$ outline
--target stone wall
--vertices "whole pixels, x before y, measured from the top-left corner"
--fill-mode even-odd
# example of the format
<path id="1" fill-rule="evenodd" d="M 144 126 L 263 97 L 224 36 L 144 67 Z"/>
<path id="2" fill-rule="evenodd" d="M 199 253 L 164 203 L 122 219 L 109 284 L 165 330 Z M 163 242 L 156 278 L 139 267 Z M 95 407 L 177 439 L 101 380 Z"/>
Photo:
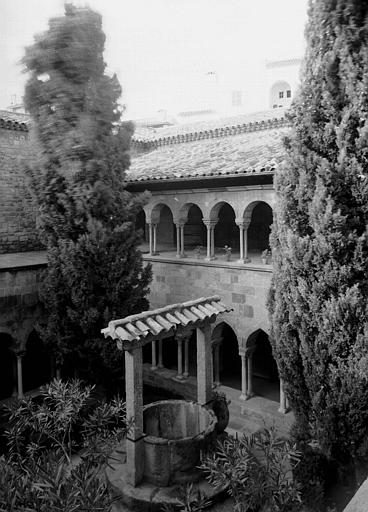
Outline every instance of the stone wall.
<path id="1" fill-rule="evenodd" d="M 40 248 L 40 244 L 37 238 L 35 222 L 35 207 L 32 202 L 27 185 L 22 163 L 22 161 L 30 152 L 30 143 L 28 133 L 24 131 L 0 129 L 0 245 L 0 254 L 7 253 L 28 251 Z"/>
<path id="2" fill-rule="evenodd" d="M 15 343 L 18 350 L 24 350 L 29 333 L 33 330 L 35 324 L 41 315 L 41 310 L 39 300 L 39 287 L 44 266 L 39 265 L 34 267 L 0 270 L 0 333 L 6 333 L 11 335 Z"/>
<path id="3" fill-rule="evenodd" d="M 213 295 L 219 295 L 224 303 L 233 308 L 233 312 L 222 316 L 220 322 L 224 321 L 229 324 L 234 331 L 238 339 L 239 347 L 245 347 L 249 336 L 258 329 L 269 332 L 268 314 L 266 307 L 266 301 L 272 274 L 272 269 L 266 269 L 256 266 L 246 268 L 229 264 L 205 262 L 201 260 L 195 263 L 182 261 L 164 260 L 159 261 L 151 259 L 153 270 L 153 280 L 151 286 L 151 292 L 149 297 L 151 309 L 174 303 L 182 302 L 193 299 Z M 146 255 L 145 260 L 151 260 Z"/>

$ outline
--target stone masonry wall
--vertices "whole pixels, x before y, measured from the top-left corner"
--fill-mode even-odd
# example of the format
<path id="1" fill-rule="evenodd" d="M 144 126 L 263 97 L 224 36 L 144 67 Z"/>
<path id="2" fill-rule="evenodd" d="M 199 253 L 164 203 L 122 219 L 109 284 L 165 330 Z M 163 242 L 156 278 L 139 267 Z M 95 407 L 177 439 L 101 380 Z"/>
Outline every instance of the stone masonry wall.
<path id="1" fill-rule="evenodd" d="M 263 329 L 267 334 L 269 330 L 268 315 L 265 303 L 271 280 L 272 270 L 256 267 L 247 269 L 224 264 L 200 262 L 194 264 L 190 262 L 162 261 L 151 261 L 153 269 L 153 280 L 151 286 L 151 292 L 149 297 L 151 309 L 210 295 L 219 295 L 224 303 L 235 310 L 231 313 L 221 316 L 219 322 L 223 321 L 229 324 L 235 332 L 240 347 L 245 347 L 247 340 L 252 333 L 258 329 Z"/>
<path id="2" fill-rule="evenodd" d="M 41 248 L 37 238 L 35 220 L 35 207 L 32 202 L 27 185 L 21 161 L 30 151 L 30 144 L 28 132 L 0 129 L 0 254 L 7 253 L 29 251 Z"/>

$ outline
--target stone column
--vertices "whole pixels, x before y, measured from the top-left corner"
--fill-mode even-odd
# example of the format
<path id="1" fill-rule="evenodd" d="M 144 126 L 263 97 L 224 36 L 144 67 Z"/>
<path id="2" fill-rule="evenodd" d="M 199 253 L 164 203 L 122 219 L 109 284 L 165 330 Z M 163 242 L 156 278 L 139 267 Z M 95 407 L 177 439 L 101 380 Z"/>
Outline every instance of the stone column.
<path id="1" fill-rule="evenodd" d="M 56 378 L 57 380 L 61 380 L 61 370 L 60 366 L 57 366 L 56 371 Z"/>
<path id="2" fill-rule="evenodd" d="M 176 339 L 177 343 L 177 373 L 176 378 L 180 380 L 184 379 L 183 378 L 182 359 L 182 339 L 181 337 L 177 337 Z"/>
<path id="3" fill-rule="evenodd" d="M 135 487 L 140 483 L 143 477 L 144 469 L 144 455 L 143 432 L 143 387 L 142 364 L 142 348 L 140 347 L 130 351 L 125 351 L 125 359 L 126 399 L 126 413 L 127 421 L 130 426 L 126 439 L 126 443 L 127 471 L 126 475 L 128 483 Z"/>
<path id="4" fill-rule="evenodd" d="M 189 338 L 186 338 L 184 341 L 184 371 L 183 376 L 184 378 L 188 378 L 189 376 Z"/>
<path id="5" fill-rule="evenodd" d="M 156 340 L 155 340 L 151 342 L 151 370 L 155 370 L 157 369 L 156 352 Z"/>
<path id="6" fill-rule="evenodd" d="M 163 363 L 163 359 L 162 346 L 163 341 L 161 338 L 158 343 L 158 368 L 162 368 L 164 367 Z"/>
<path id="7" fill-rule="evenodd" d="M 284 390 L 283 380 L 281 378 L 280 381 L 280 405 L 278 411 L 283 414 L 285 414 L 289 411 L 289 407 L 288 403 Z"/>
<path id="8" fill-rule="evenodd" d="M 157 225 L 155 222 L 153 225 L 153 255 L 159 255 L 159 253 L 157 251 Z"/>
<path id="9" fill-rule="evenodd" d="M 240 353 L 241 360 L 242 380 L 241 384 L 242 388 L 242 390 L 241 394 L 239 398 L 242 400 L 247 400 L 248 396 L 248 390 L 247 386 L 248 382 L 247 375 L 247 359 L 245 355 L 245 353 Z"/>
<path id="10" fill-rule="evenodd" d="M 18 393 L 17 376 L 17 361 L 16 354 L 14 354 L 14 356 L 12 360 L 12 365 L 13 383 L 12 397 L 17 397 Z"/>
<path id="11" fill-rule="evenodd" d="M 253 355 L 252 353 L 248 355 L 247 360 L 247 370 L 248 386 L 247 395 L 250 399 L 253 395 L 254 397 L 253 386 L 253 371 L 252 369 Z"/>
<path id="12" fill-rule="evenodd" d="M 180 255 L 182 258 L 186 257 L 185 253 L 184 242 L 184 225 L 183 223 L 180 227 L 181 239 L 181 250 Z"/>
<path id="13" fill-rule="evenodd" d="M 149 229 L 149 255 L 153 255 L 153 230 L 152 223 L 148 223 Z"/>
<path id="14" fill-rule="evenodd" d="M 240 252 L 240 256 L 239 263 L 247 263 L 251 261 L 248 256 L 248 250 L 247 235 L 249 226 L 252 218 L 248 215 L 246 217 L 236 220 L 236 223 L 239 227 L 239 232 Z"/>
<path id="15" fill-rule="evenodd" d="M 212 398 L 212 391 L 213 377 L 212 362 L 211 333 L 210 324 L 206 322 L 203 326 L 196 329 L 197 335 L 197 400 L 199 404 L 204 405 L 208 403 Z"/>
<path id="16" fill-rule="evenodd" d="M 221 341 L 215 341 L 217 342 L 212 342 L 213 358 L 213 373 L 214 383 L 217 387 L 221 385 L 220 378 L 220 362 L 219 357 L 220 347 Z"/>
<path id="17" fill-rule="evenodd" d="M 23 398 L 24 397 L 23 386 L 23 381 L 22 364 L 22 360 L 24 353 L 25 352 L 18 352 L 17 354 L 16 352 L 17 366 L 17 391 L 18 391 L 17 395 L 19 399 Z"/>
<path id="18" fill-rule="evenodd" d="M 217 220 L 210 220 L 206 219 L 208 220 L 202 220 L 205 225 L 207 229 L 207 255 L 205 259 L 206 261 L 210 261 L 214 259 L 215 259 L 214 250 L 214 228 L 217 222 Z"/>
<path id="19" fill-rule="evenodd" d="M 181 253 L 180 246 L 181 241 L 180 238 L 181 238 L 180 233 L 180 224 L 178 223 L 176 223 L 176 257 L 179 258 Z"/>

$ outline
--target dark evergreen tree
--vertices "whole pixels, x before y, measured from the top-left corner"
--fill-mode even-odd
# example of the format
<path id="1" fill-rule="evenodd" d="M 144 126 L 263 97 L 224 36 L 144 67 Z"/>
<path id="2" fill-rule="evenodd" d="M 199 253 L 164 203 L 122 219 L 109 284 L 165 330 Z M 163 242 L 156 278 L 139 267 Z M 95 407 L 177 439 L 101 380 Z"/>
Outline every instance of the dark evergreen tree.
<path id="1" fill-rule="evenodd" d="M 273 349 L 298 425 L 307 438 L 316 440 L 324 454 L 342 464 L 351 463 L 364 452 L 368 431 L 368 195 L 368 2 L 357 0 L 311 0 L 309 8 L 309 19 L 306 31 L 307 47 L 300 91 L 291 110 L 292 130 L 285 142 L 287 154 L 286 163 L 276 173 L 276 191 L 278 198 L 272 237 L 274 276 L 269 302 L 272 326 Z"/>
<path id="2" fill-rule="evenodd" d="M 109 344 L 102 339 L 100 331 L 110 320 L 138 312 L 148 307 L 146 297 L 151 276 L 151 267 L 144 268 L 138 245 L 141 237 L 135 229 L 135 217 L 145 198 L 131 195 L 124 187 L 124 174 L 129 165 L 129 147 L 133 130 L 130 124 L 120 124 L 121 110 L 118 103 L 121 91 L 117 78 L 106 75 L 103 54 L 105 37 L 101 27 L 101 16 L 89 9 L 66 5 L 64 16 L 49 20 L 49 30 L 36 38 L 34 44 L 27 48 L 23 61 L 29 76 L 25 93 L 25 104 L 32 117 L 39 157 L 32 167 L 31 182 L 39 209 L 38 223 L 42 239 L 48 250 L 48 268 L 41 295 L 47 311 L 47 324 L 42 330 L 43 339 L 53 348 L 59 363 L 67 360 L 88 370 L 85 374 L 96 378 L 96 371 L 101 369 L 101 354 L 106 362 L 116 360 L 116 355 L 107 348 Z"/>

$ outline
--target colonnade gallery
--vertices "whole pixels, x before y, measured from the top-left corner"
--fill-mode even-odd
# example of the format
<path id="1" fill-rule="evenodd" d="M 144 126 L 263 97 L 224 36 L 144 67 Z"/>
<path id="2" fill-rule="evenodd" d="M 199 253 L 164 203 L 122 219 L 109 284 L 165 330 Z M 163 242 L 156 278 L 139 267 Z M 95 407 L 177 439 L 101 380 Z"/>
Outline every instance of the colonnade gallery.
<path id="1" fill-rule="evenodd" d="M 285 159 L 282 138 L 289 129 L 282 108 L 250 115 L 183 125 L 168 125 L 136 131 L 132 146 L 132 163 L 127 175 L 127 188 L 132 192 L 150 191 L 150 199 L 136 218 L 136 226 L 142 233 L 142 250 L 144 261 L 152 264 L 153 276 L 149 299 L 151 309 L 163 307 L 168 304 L 183 303 L 197 297 L 218 296 L 232 310 L 212 325 L 211 337 L 214 381 L 219 389 L 229 390 L 246 404 L 253 396 L 274 402 L 282 413 L 288 411 L 268 337 L 269 325 L 266 301 L 272 275 L 272 256 L 269 245 L 275 198 L 273 180 L 275 168 Z M 196 336 L 194 331 L 185 336 L 154 342 L 143 351 L 143 381 L 153 389 L 165 389 L 185 398 L 192 398 L 196 381 Z M 9 334 L 1 334 L 0 353 L 1 397 L 22 393 L 48 379 L 53 372 L 45 359 L 44 372 L 35 379 L 30 371 L 33 359 L 43 353 L 32 325 L 30 335 L 25 337 L 22 347 L 17 347 L 18 360 L 14 355 L 14 342 Z"/>

